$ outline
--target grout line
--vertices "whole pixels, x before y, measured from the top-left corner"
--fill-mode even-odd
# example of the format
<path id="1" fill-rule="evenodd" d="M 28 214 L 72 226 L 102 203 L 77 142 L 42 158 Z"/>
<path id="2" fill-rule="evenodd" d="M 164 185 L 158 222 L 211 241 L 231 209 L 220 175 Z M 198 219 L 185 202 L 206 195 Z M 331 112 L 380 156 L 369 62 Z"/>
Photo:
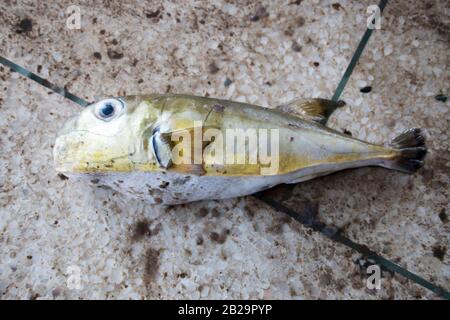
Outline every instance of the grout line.
<path id="1" fill-rule="evenodd" d="M 83 107 L 85 107 L 91 103 L 81 98 L 76 96 L 69 92 L 65 89 L 57 86 L 53 84 L 47 80 L 28 70 L 1 56 L 0 57 L 0 63 L 8 67 L 13 71 L 17 72 L 30 79 L 35 81 L 45 87 L 55 92 Z"/>
<path id="2" fill-rule="evenodd" d="M 362 38 L 359 43 L 357 48 L 343 76 L 340 81 L 332 98 L 333 101 L 338 101 L 346 85 L 359 59 L 367 44 L 373 31 L 371 28 L 367 28 Z M 380 10 L 380 18 L 384 9 L 387 4 L 388 0 L 381 0 L 378 6 Z"/>

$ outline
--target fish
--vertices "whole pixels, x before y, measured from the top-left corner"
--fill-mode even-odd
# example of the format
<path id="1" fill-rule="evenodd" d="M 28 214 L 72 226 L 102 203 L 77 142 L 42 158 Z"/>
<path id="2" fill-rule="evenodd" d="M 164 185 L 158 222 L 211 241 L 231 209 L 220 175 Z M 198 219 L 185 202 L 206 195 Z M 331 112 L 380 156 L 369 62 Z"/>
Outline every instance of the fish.
<path id="1" fill-rule="evenodd" d="M 224 199 L 248 195 L 267 189 L 279 184 L 294 184 L 346 169 L 368 166 L 378 166 L 407 173 L 413 173 L 423 166 L 426 152 L 424 133 L 418 128 L 409 129 L 384 145 L 377 145 L 357 139 L 326 126 L 327 120 L 335 110 L 344 106 L 344 102 L 317 98 L 296 100 L 273 108 L 267 108 L 240 102 L 181 94 L 150 94 L 105 99 L 91 104 L 74 117 L 68 120 L 58 134 L 54 146 L 54 163 L 56 171 L 70 178 L 84 180 L 94 185 L 108 187 L 135 198 L 142 199 L 152 204 L 172 205 L 211 199 Z"/>

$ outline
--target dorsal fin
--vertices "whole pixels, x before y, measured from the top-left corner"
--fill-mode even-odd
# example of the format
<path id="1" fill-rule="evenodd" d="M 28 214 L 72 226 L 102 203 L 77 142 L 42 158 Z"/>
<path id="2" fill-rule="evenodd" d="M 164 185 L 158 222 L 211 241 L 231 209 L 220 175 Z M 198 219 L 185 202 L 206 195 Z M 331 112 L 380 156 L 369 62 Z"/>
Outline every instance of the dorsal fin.
<path id="1" fill-rule="evenodd" d="M 304 119 L 317 122 L 325 125 L 329 117 L 332 113 L 336 109 L 345 105 L 345 102 L 341 100 L 337 102 L 331 100 L 316 98 L 311 99 L 297 99 L 285 104 L 277 106 L 276 110 L 293 115 L 300 117 Z"/>

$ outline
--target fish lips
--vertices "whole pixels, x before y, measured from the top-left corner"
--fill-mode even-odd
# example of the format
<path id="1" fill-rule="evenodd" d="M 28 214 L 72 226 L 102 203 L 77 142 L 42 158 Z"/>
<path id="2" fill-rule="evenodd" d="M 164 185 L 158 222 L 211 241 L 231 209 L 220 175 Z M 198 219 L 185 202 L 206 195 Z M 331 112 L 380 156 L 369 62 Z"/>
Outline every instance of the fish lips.
<path id="1" fill-rule="evenodd" d="M 86 130 L 75 130 L 63 134 L 57 137 L 53 150 L 54 163 L 56 171 L 60 172 L 75 173 L 87 173 L 129 171 L 133 169 L 133 163 L 130 158 L 130 152 L 128 146 L 127 140 L 120 140 L 120 138 L 100 135 Z"/>
<path id="2" fill-rule="evenodd" d="M 53 155 L 54 163 L 56 171 L 61 172 L 73 172 L 75 167 L 79 164 L 80 160 L 79 153 L 79 147 L 83 144 L 83 140 L 79 138 L 81 138 L 82 133 L 75 131 L 66 131 L 65 128 L 61 131 L 61 134 L 57 138 L 54 145 L 53 151 Z"/>

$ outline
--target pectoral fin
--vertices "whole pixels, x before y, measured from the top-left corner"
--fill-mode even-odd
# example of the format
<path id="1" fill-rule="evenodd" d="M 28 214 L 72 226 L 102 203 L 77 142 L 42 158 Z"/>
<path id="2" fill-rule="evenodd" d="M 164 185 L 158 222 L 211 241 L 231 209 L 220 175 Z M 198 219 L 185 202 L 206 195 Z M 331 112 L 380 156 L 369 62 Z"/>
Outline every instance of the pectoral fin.
<path id="1" fill-rule="evenodd" d="M 170 167 L 172 163 L 172 149 L 170 143 L 165 138 L 159 131 L 155 131 L 150 138 L 150 143 L 151 149 L 156 160 L 161 167 L 166 169 Z"/>
<path id="2" fill-rule="evenodd" d="M 200 128 L 190 128 L 174 130 L 169 132 L 160 132 L 159 129 L 155 129 L 150 139 L 150 144 L 155 158 L 160 167 L 168 170 L 187 174 L 202 175 L 205 173 L 203 165 L 203 149 L 212 141 L 203 141 L 203 132 L 211 127 L 201 127 L 201 132 L 195 132 Z M 189 148 L 188 153 L 181 156 L 177 159 L 173 159 L 174 147 L 177 154 L 186 152 L 185 148 Z M 201 141 L 200 150 L 194 150 Z M 177 144 L 186 143 L 181 146 L 181 149 Z M 195 157 L 196 152 L 198 152 L 197 157 Z M 195 141 L 196 139 L 200 139 L 200 141 Z M 189 141 L 184 140 L 189 138 Z"/>
<path id="3" fill-rule="evenodd" d="M 332 113 L 336 109 L 345 105 L 345 102 L 341 101 L 336 102 L 331 100 L 316 98 L 312 99 L 298 99 L 283 105 L 276 107 L 276 110 L 303 118 L 304 119 L 317 122 L 325 125 L 329 117 Z"/>

